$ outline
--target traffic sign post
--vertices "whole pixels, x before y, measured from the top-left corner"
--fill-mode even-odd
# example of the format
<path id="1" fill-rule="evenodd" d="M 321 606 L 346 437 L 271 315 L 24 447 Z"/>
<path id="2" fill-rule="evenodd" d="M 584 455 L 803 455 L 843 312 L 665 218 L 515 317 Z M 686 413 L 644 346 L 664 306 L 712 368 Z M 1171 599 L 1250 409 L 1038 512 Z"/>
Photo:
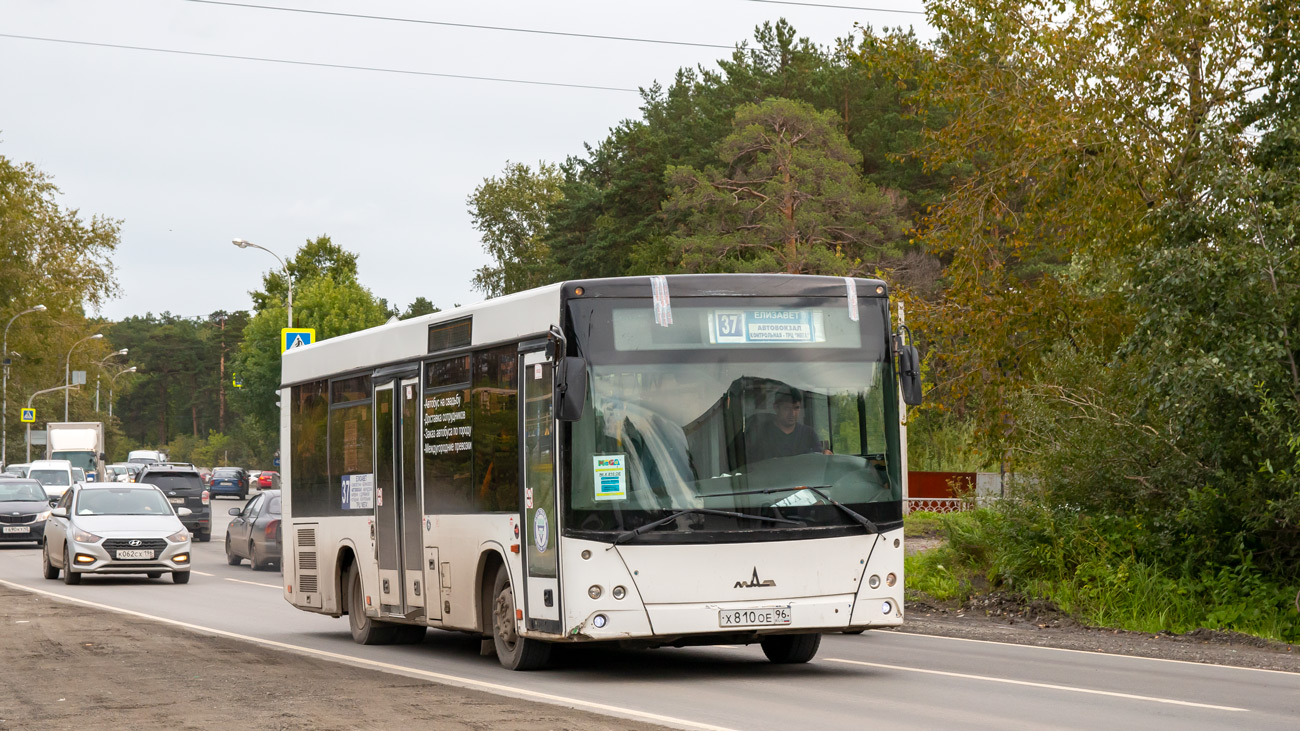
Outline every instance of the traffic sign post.
<path id="1" fill-rule="evenodd" d="M 21 408 L 21 422 L 26 423 L 35 423 L 35 408 Z"/>
<path id="2" fill-rule="evenodd" d="M 315 333 L 314 329 L 308 328 L 285 328 L 281 330 L 282 353 L 292 348 L 309 345 L 315 341 Z"/>

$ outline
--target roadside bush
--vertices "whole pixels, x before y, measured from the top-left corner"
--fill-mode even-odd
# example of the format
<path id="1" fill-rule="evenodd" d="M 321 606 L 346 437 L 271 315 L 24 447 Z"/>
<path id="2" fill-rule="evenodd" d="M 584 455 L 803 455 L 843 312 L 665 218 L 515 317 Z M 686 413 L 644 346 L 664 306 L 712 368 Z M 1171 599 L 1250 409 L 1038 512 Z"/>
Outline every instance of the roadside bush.
<path id="1" fill-rule="evenodd" d="M 905 567 L 907 587 L 939 600 L 963 602 L 987 587 L 1047 600 L 1086 624 L 1137 631 L 1183 633 L 1200 628 L 1234 631 L 1290 642 L 1300 641 L 1300 616 L 1292 605 L 1295 588 L 1269 578 L 1255 566 L 1245 549 L 1184 571 L 1186 561 L 1162 561 L 1144 554 L 1141 547 L 1150 543 L 1148 529 L 1140 520 L 1113 516 L 1095 517 L 1071 508 L 1048 509 L 1033 501 L 1014 499 L 1001 502 L 996 508 L 941 516 L 940 521 L 949 541 L 946 546 L 907 558 Z"/>

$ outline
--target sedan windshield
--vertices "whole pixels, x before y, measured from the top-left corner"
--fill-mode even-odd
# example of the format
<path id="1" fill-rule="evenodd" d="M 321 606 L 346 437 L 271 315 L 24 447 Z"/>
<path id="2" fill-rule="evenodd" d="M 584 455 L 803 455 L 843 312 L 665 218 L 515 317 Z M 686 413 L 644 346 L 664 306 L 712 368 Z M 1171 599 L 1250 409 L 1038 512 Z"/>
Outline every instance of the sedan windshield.
<path id="1" fill-rule="evenodd" d="M 750 312 L 739 308 L 673 307 L 673 317 L 685 333 L 656 325 L 649 313 L 614 309 L 608 341 L 601 342 L 599 326 L 593 328 L 588 404 L 581 419 L 571 425 L 570 528 L 578 533 L 641 529 L 638 540 L 707 540 L 700 533 L 775 531 L 826 528 L 868 530 L 901 517 L 897 432 L 886 427 L 896 421 L 895 388 L 888 363 L 884 310 L 864 303 L 862 323 L 852 322 L 841 301 L 838 308 L 770 307 Z M 721 319 L 738 312 L 751 323 L 761 314 L 784 325 L 769 331 L 750 330 L 752 341 L 726 341 Z M 791 343 L 763 341 L 767 331 L 778 337 L 796 337 Z"/>
<path id="2" fill-rule="evenodd" d="M 67 470 L 53 470 L 39 469 L 30 471 L 28 477 L 39 481 L 42 485 L 51 486 L 66 487 L 71 485 L 71 473 Z"/>
<path id="3" fill-rule="evenodd" d="M 5 480 L 0 483 L 0 502 L 11 501 L 45 501 L 49 499 L 39 483 L 30 481 Z"/>
<path id="4" fill-rule="evenodd" d="M 107 489 L 82 490 L 77 502 L 76 514 L 80 516 L 101 515 L 172 515 L 171 506 L 163 495 L 157 490 L 150 488 L 111 488 Z"/>

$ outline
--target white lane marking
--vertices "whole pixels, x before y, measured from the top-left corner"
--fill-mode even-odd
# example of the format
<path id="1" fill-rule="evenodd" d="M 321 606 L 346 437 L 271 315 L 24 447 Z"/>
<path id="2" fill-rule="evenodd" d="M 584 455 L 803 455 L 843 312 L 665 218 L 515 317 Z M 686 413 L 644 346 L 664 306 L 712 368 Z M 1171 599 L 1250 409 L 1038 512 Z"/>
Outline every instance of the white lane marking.
<path id="1" fill-rule="evenodd" d="M 451 685 L 481 690 L 507 696 L 533 699 L 557 705 L 586 709 L 602 713 L 704 731 L 738 731 L 730 728 L 632 709 L 478 680 L 381 662 L 313 648 L 250 636 L 89 601 L 1 579 L 0 584 L 63 601 L 162 623 L 202 633 L 239 640 L 296 653 L 315 656 L 339 662 L 377 669 L 392 673 L 418 677 Z"/>
<path id="2" fill-rule="evenodd" d="M 243 580 L 228 577 L 224 580 L 228 581 L 252 585 L 265 587 L 279 589 L 283 589 L 283 587 L 276 585 L 271 585 L 262 583 Z"/>
<path id="3" fill-rule="evenodd" d="M 214 574 L 200 571 L 191 569 L 192 573 L 204 576 L 214 576 Z"/>
<path id="4" fill-rule="evenodd" d="M 1056 690 L 1153 702 L 1216 710 L 1239 712 L 1249 712 L 1249 709 L 1200 703 L 1164 698 L 1061 685 L 952 672 L 834 658 L 827 658 L 825 661 L 942 676 Z"/>
<path id="5" fill-rule="evenodd" d="M 914 637 L 1025 648 L 1061 652 L 1094 655 L 1115 658 L 1121 658 L 1197 666 L 1282 674 L 1293 676 L 1298 674 L 1290 671 L 1227 665 L 1212 663 L 1163 658 L 1159 658 L 1128 654 L 1072 649 L 1019 643 L 946 636 L 895 630 L 885 630 L 886 636 Z"/>

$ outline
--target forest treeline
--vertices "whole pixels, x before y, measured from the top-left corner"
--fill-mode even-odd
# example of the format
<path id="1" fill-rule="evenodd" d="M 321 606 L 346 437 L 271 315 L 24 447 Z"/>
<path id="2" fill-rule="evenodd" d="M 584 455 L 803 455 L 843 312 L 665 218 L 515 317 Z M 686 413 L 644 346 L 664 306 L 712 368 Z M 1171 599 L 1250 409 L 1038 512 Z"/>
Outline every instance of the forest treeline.
<path id="1" fill-rule="evenodd" d="M 490 297 L 570 278 L 689 272 L 785 272 L 882 277 L 902 298 L 922 350 L 927 403 L 908 417 L 913 468 L 1002 469 L 1024 477 L 996 507 L 948 519 L 949 548 L 911 563 L 909 580 L 938 596 L 960 597 L 986 584 L 1047 598 L 1090 621 L 1140 629 L 1214 626 L 1300 639 L 1300 619 L 1288 606 L 1300 568 L 1300 296 L 1295 222 L 1300 219 L 1300 52 L 1297 9 L 1278 0 L 1103 0 L 1065 5 L 1039 0 L 931 0 L 926 7 L 934 41 L 896 30 L 849 27 L 833 47 L 817 46 L 783 21 L 764 25 L 713 68 L 682 68 L 670 82 L 645 86 L 640 113 L 563 161 L 511 162 L 469 194 L 467 205 L 490 262 L 472 274 L 475 287 Z M 286 283 L 268 274 L 250 312 L 196 319 L 155 316 L 103 324 L 107 339 L 80 347 L 103 356 L 120 347 L 163 361 L 130 376 L 119 404 L 131 426 L 122 443 L 194 440 L 191 450 L 241 443 L 245 462 L 268 459 L 274 433 L 274 386 Z M 426 301 L 399 313 L 356 281 L 356 256 L 323 237 L 309 241 L 293 258 L 295 320 L 326 338 L 433 307 Z M 5 179 L 25 177 L 45 220 L 111 275 L 112 220 L 83 221 L 56 207 L 39 170 L 4 162 Z M 79 309 L 111 296 L 111 276 L 83 281 L 74 272 L 48 289 L 68 292 L 57 313 L 73 343 Z M 11 316 L 44 295 L 5 283 L 0 315 Z M 219 356 L 244 387 L 225 388 L 227 412 L 222 422 Z"/>

